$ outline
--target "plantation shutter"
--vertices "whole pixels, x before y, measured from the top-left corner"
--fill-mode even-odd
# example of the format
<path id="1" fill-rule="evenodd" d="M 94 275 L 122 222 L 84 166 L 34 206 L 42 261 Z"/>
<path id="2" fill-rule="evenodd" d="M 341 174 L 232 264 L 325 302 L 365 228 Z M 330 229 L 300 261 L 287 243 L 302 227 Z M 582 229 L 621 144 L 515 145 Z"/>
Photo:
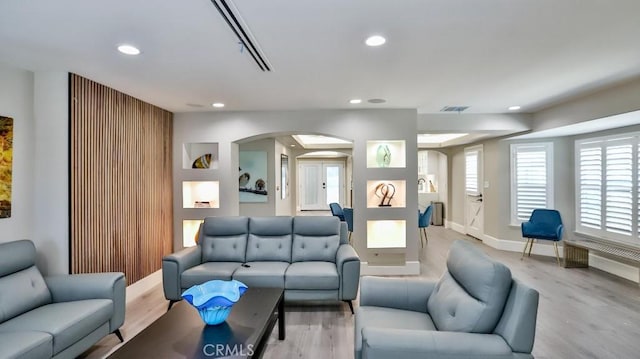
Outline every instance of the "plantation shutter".
<path id="1" fill-rule="evenodd" d="M 596 229 L 600 229 L 602 224 L 602 215 L 601 211 L 602 205 L 602 170 L 603 166 L 602 149 L 599 145 L 596 147 L 584 147 L 580 148 L 579 157 L 579 203 L 580 225 Z"/>
<path id="2" fill-rule="evenodd" d="M 620 140 L 611 142 L 606 144 L 605 173 L 605 192 L 606 196 L 605 203 L 605 225 L 607 231 L 628 236 L 632 235 L 632 218 L 633 174 L 633 145 L 630 140 Z"/>
<path id="3" fill-rule="evenodd" d="M 479 178 L 478 171 L 478 159 L 479 153 L 477 150 L 465 151 L 465 189 L 467 195 L 479 195 L 479 186 L 478 182 Z"/>
<path id="4" fill-rule="evenodd" d="M 537 208 L 549 208 L 548 183 L 548 171 L 547 162 L 548 150 L 549 146 L 545 144 L 537 144 L 535 145 L 520 145 L 515 147 L 515 153 L 511 154 L 516 157 L 514 163 L 515 188 L 513 192 L 515 199 L 515 206 L 514 210 L 518 221 L 525 221 L 529 219 L 532 211 Z"/>

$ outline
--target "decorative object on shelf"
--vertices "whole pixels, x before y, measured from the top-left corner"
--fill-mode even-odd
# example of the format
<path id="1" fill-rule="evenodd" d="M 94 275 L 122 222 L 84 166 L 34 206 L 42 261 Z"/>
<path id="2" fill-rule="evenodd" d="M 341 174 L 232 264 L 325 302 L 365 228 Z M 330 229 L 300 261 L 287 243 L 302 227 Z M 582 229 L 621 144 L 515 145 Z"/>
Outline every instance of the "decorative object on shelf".
<path id="1" fill-rule="evenodd" d="M 429 180 L 429 192 L 437 192 L 437 191 L 432 181 L 433 180 Z"/>
<path id="2" fill-rule="evenodd" d="M 288 194 L 288 171 L 289 173 L 288 166 L 288 156 L 284 154 L 281 154 L 281 199 L 286 199 Z"/>
<path id="3" fill-rule="evenodd" d="M 424 178 L 420 177 L 418 180 L 418 192 L 424 192 L 425 180 Z"/>
<path id="4" fill-rule="evenodd" d="M 377 149 L 376 156 L 376 160 L 378 167 L 389 167 L 391 160 L 391 152 L 387 144 L 380 144 Z"/>
<path id="5" fill-rule="evenodd" d="M 7 218 L 11 217 L 12 202 L 11 204 L 12 185 L 13 133 L 13 119 L 8 117 L 0 116 L 0 218 Z"/>
<path id="6" fill-rule="evenodd" d="M 207 153 L 197 158 L 193 163 L 192 168 L 197 169 L 209 169 L 212 161 L 213 156 L 211 153 Z"/>
<path id="7" fill-rule="evenodd" d="M 208 201 L 195 201 L 194 206 L 194 208 L 211 208 L 212 206 L 210 202 Z"/>
<path id="8" fill-rule="evenodd" d="M 239 151 L 239 170 L 241 174 L 239 177 L 240 203 L 257 202 L 264 203 L 268 200 L 267 196 L 268 192 L 267 188 L 267 184 L 264 178 L 267 178 L 267 151 Z M 257 180 L 253 183 L 254 187 L 251 187 L 250 182 L 250 178 L 257 178 Z"/>
<path id="9" fill-rule="evenodd" d="M 230 313 L 233 306 L 240 298 L 248 288 L 244 283 L 236 280 L 227 281 L 219 280 L 212 280 L 199 285 L 193 286 L 182 293 L 182 298 L 184 299 L 197 309 L 203 321 L 208 325 L 217 325 L 223 323 L 227 318 Z"/>
<path id="10" fill-rule="evenodd" d="M 390 183 L 381 183 L 376 186 L 375 191 L 377 197 L 381 198 L 381 203 L 377 206 L 382 207 L 389 207 L 391 206 L 390 202 L 395 194 L 396 190 L 394 185 Z"/>

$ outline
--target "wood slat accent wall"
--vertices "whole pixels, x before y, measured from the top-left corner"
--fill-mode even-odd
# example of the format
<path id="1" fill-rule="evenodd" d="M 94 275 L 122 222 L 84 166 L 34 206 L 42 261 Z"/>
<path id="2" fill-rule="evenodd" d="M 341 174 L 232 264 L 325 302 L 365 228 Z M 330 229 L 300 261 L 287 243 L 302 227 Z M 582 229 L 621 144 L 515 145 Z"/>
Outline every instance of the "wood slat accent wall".
<path id="1" fill-rule="evenodd" d="M 72 273 L 86 273 L 110 271 L 124 271 L 128 285 L 160 269 L 162 256 L 172 252 L 173 215 L 172 204 L 172 169 L 171 160 L 172 138 L 172 113 L 77 75 L 70 74 L 70 204 L 70 241 L 70 264 Z"/>

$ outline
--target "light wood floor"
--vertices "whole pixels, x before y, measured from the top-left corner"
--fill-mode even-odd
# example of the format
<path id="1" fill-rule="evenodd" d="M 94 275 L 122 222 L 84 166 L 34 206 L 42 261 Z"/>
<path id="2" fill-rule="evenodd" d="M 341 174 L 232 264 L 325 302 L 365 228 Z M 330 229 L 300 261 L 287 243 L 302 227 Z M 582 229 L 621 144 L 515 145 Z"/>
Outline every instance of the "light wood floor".
<path id="1" fill-rule="evenodd" d="M 515 277 L 540 291 L 540 298 L 536 337 L 533 354 L 537 358 L 640 358 L 640 287 L 635 283 L 616 277 L 595 269 L 567 269 L 557 266 L 555 258 L 534 256 L 521 261 L 520 254 L 495 250 L 476 240 L 444 228 L 432 226 L 428 228 L 429 242 L 421 252 L 421 276 L 436 279 L 444 272 L 447 253 L 451 242 L 457 239 L 464 239 L 476 244 L 491 256 L 507 264 Z M 285 341 L 277 341 L 277 329 L 270 337 L 264 358 L 270 359 L 301 358 L 353 358 L 353 317 L 345 303 L 296 303 L 287 307 L 286 325 L 287 337 Z M 163 297 L 160 284 L 127 306 L 126 321 L 121 331 L 127 341 L 165 312 L 167 303 Z M 85 358 L 102 358 L 121 345 L 113 334 L 102 340 L 85 354 Z"/>

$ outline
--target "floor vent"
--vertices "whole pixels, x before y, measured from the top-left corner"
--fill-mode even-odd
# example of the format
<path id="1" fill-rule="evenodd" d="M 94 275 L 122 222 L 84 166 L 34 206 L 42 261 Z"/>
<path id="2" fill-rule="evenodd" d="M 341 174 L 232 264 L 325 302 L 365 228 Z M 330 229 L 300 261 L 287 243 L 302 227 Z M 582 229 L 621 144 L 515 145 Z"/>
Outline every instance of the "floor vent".
<path id="1" fill-rule="evenodd" d="M 258 66 L 263 71 L 272 71 L 271 67 L 265 57 L 259 49 L 255 40 L 248 29 L 244 25 L 239 15 L 237 15 L 237 10 L 229 0 L 210 0 L 214 5 L 225 21 L 237 37 L 244 49 L 246 49 Z"/>

